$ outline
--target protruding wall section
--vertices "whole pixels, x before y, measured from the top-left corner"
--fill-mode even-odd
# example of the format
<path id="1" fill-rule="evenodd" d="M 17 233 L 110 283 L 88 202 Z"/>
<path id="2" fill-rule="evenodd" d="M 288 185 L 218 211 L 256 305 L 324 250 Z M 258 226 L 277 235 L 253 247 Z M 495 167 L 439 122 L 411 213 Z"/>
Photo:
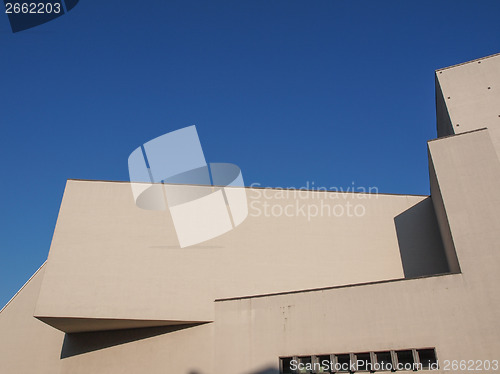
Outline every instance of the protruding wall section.
<path id="1" fill-rule="evenodd" d="M 436 71 L 436 82 L 437 126 L 439 137 L 467 132 L 483 128 L 488 128 L 497 153 L 500 159 L 500 54 L 497 54 Z"/>
<path id="2" fill-rule="evenodd" d="M 465 273 L 480 274 L 492 265 L 486 259 L 497 254 L 500 241 L 500 195 L 498 191 L 500 184 L 500 163 L 496 156 L 496 152 L 488 128 L 428 142 L 429 150 L 432 163 L 431 182 L 433 197 L 438 215 L 441 219 L 445 214 L 454 247 L 449 246 L 445 227 L 441 226 L 444 234 L 448 258 L 450 262 L 451 249 L 455 248 L 461 271 Z M 454 262 L 451 260 L 450 266 L 454 271 Z M 498 272 L 492 268 L 491 271 Z"/>

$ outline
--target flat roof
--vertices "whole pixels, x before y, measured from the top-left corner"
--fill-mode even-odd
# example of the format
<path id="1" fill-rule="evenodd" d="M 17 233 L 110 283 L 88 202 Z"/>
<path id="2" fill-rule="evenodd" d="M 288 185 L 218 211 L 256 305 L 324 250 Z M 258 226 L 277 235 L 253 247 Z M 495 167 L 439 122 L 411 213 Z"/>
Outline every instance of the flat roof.
<path id="1" fill-rule="evenodd" d="M 354 194 L 379 195 L 394 196 L 411 196 L 424 197 L 428 197 L 431 195 L 421 194 L 406 194 L 392 193 L 361 191 L 326 190 L 322 189 L 312 189 L 289 187 L 273 187 L 251 186 L 230 186 L 212 185 L 212 187 L 229 187 L 238 188 L 255 189 L 259 189 L 263 190 L 267 189 L 279 191 L 292 191 L 315 192 L 324 192 L 333 193 Z M 156 184 L 160 183 L 140 182 L 120 181 L 104 180 L 80 179 L 76 178 L 68 178 L 67 181 L 90 182 L 115 183 L 137 183 Z M 205 186 L 210 187 L 210 185 L 184 184 L 180 184 L 178 185 L 195 186 Z M 170 185 L 176 185 L 171 183 L 170 183 Z"/>
<path id="2" fill-rule="evenodd" d="M 438 72 L 449 69 L 464 65 L 482 61 L 483 60 L 488 59 L 494 57 L 500 56 L 500 52 L 498 53 L 497 53 L 479 58 L 461 63 L 456 64 L 446 67 L 441 68 L 434 71 Z"/>

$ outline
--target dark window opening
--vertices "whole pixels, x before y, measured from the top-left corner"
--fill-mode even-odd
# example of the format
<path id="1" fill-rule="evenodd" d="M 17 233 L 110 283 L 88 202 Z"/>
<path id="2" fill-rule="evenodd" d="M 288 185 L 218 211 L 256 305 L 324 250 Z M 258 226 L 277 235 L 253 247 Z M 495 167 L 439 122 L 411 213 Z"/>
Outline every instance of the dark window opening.
<path id="1" fill-rule="evenodd" d="M 307 374 L 312 373 L 312 372 L 313 371 L 308 369 L 312 368 L 312 360 L 311 356 L 301 356 L 303 357 L 299 357 L 298 361 L 300 365 L 299 366 L 297 373 L 303 374 Z"/>
<path id="2" fill-rule="evenodd" d="M 295 374 L 293 370 L 291 368 L 291 362 L 293 359 L 293 357 L 288 357 L 286 358 L 282 358 L 281 361 L 281 368 L 282 374 Z"/>
<path id="3" fill-rule="evenodd" d="M 341 354 L 336 356 L 336 360 L 337 362 L 336 367 L 338 372 L 349 372 L 350 364 L 351 360 L 350 359 L 350 354 Z"/>
<path id="4" fill-rule="evenodd" d="M 386 351 L 336 354 L 324 354 L 308 356 L 293 356 L 280 358 L 280 374 L 328 374 L 332 373 L 377 372 L 383 372 L 429 370 L 437 369 L 438 362 L 435 348 L 419 348 L 421 349 L 392 350 Z"/>
<path id="5" fill-rule="evenodd" d="M 356 354 L 356 367 L 358 371 L 369 371 L 371 368 L 371 357 L 369 352 L 365 353 L 360 353 Z"/>
<path id="6" fill-rule="evenodd" d="M 378 365 L 379 366 L 385 370 L 392 370 L 392 363 L 391 352 L 389 351 L 385 351 L 381 352 L 375 352 L 376 361 Z"/>
<path id="7" fill-rule="evenodd" d="M 429 369 L 432 364 L 434 368 L 436 366 L 437 360 L 436 356 L 435 349 L 418 349 L 417 351 L 419 358 L 419 360 L 422 366 L 422 369 Z"/>
<path id="8" fill-rule="evenodd" d="M 316 373 L 320 374 L 324 374 L 332 372 L 330 370 L 334 371 L 333 370 L 334 364 L 331 359 L 331 355 L 320 355 L 318 356 L 317 357 L 317 362 L 319 365 L 319 367 L 317 371 L 316 369 Z"/>
<path id="9" fill-rule="evenodd" d="M 402 350 L 400 351 L 396 351 L 397 358 L 398 364 L 398 370 L 412 370 L 414 369 L 414 365 L 413 352 L 410 350 Z"/>

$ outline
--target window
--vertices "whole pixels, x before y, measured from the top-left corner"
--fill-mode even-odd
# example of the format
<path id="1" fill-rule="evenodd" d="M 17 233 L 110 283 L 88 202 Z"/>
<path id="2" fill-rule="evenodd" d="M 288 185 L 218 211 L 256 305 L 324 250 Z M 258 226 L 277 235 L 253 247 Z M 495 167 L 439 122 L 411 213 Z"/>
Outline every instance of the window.
<path id="1" fill-rule="evenodd" d="M 399 350 L 401 351 L 396 351 L 397 363 L 397 370 L 412 370 L 415 368 L 414 363 L 413 353 L 412 350 Z"/>
<path id="2" fill-rule="evenodd" d="M 370 372 L 411 371 L 436 369 L 438 361 L 435 348 L 416 348 L 418 349 L 393 350 L 370 352 L 314 355 L 306 356 L 293 356 L 280 358 L 280 374 L 324 374 L 337 373 Z"/>
<path id="3" fill-rule="evenodd" d="M 304 374 L 312 373 L 312 370 L 310 370 L 312 367 L 312 360 L 311 356 L 303 356 L 298 358 L 299 368 L 299 370 L 297 370 L 297 373 Z"/>
<path id="4" fill-rule="evenodd" d="M 334 359 L 333 361 L 331 355 L 320 355 L 316 357 L 319 368 L 314 372 L 318 374 L 322 374 L 331 373 L 332 370 L 333 372 L 334 364 Z"/>
<path id="5" fill-rule="evenodd" d="M 434 348 L 429 348 L 427 349 L 418 349 L 417 352 L 419 359 L 420 364 L 422 365 L 422 369 L 430 369 L 432 365 L 436 365 L 437 361 L 435 350 Z"/>
<path id="6" fill-rule="evenodd" d="M 351 361 L 350 354 L 338 354 L 340 355 L 336 355 L 336 363 L 335 367 L 336 371 L 341 372 L 349 372 L 350 363 Z"/>
<path id="7" fill-rule="evenodd" d="M 369 352 L 365 353 L 360 353 L 356 354 L 356 367 L 357 371 L 370 371 L 372 365 L 371 364 L 371 356 Z"/>
<path id="8" fill-rule="evenodd" d="M 281 370 L 279 371 L 283 374 L 295 374 L 293 370 L 291 368 L 291 362 L 293 359 L 293 357 L 289 357 L 285 358 L 281 358 L 280 361 Z"/>
<path id="9" fill-rule="evenodd" d="M 392 360 L 391 352 L 389 351 L 384 351 L 380 352 L 375 352 L 376 365 L 373 366 L 378 370 L 376 371 L 391 371 L 393 367 Z"/>

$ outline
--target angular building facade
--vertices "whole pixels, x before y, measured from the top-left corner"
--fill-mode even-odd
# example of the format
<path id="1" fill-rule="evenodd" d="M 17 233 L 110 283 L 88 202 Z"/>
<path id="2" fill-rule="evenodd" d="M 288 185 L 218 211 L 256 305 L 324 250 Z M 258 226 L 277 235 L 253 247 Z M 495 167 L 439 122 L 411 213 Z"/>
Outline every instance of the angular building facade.
<path id="1" fill-rule="evenodd" d="M 137 208 L 132 197 L 130 183 L 68 180 L 47 261 L 0 312 L 0 373 L 94 374 L 98 373 L 253 374 L 410 371 L 455 372 L 499 372 L 500 346 L 500 131 L 500 54 L 436 71 L 437 139 L 428 141 L 430 196 L 394 195 L 372 193 L 245 188 L 250 212 L 244 223 L 226 234 L 187 248 L 179 248 L 169 211 L 148 211 Z"/>

